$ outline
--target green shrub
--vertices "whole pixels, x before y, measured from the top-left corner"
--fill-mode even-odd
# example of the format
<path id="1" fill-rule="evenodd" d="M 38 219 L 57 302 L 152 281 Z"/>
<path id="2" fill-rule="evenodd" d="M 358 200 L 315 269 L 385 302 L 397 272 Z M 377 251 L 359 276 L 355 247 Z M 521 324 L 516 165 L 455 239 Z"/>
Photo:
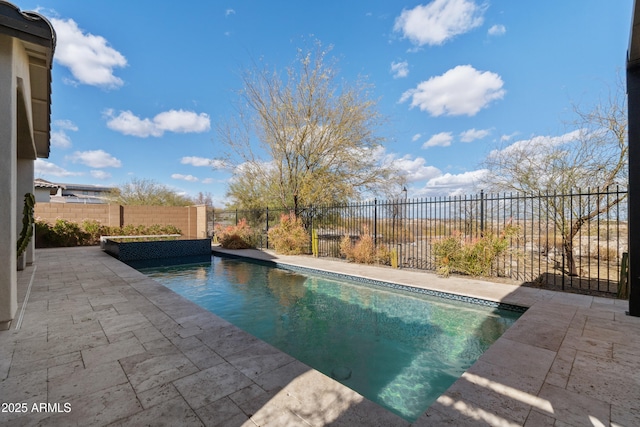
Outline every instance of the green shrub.
<path id="1" fill-rule="evenodd" d="M 122 228 L 122 235 L 142 235 L 146 234 L 146 227 L 142 225 L 135 225 L 129 224 L 123 227 Z"/>
<path id="2" fill-rule="evenodd" d="M 139 225 L 139 226 L 130 225 L 123 228 L 106 226 L 95 220 L 87 220 L 83 221 L 82 225 L 63 219 L 57 219 L 53 225 L 41 220 L 35 221 L 36 229 L 36 248 L 83 246 L 98 245 L 100 236 L 108 235 L 112 236 L 123 235 L 177 234 L 180 234 L 180 230 L 174 226 L 170 225 L 153 225 L 148 227 Z"/>
<path id="3" fill-rule="evenodd" d="M 88 236 L 87 240 L 87 244 L 91 245 L 95 245 L 99 244 L 100 236 L 105 235 L 109 235 L 111 228 L 102 224 L 96 220 L 85 220 L 82 224 L 82 229 L 86 232 Z"/>
<path id="4" fill-rule="evenodd" d="M 78 224 L 64 219 L 57 219 L 52 228 L 55 243 L 59 246 L 64 247 L 85 245 L 89 238 L 89 234 L 82 230 Z"/>
<path id="5" fill-rule="evenodd" d="M 215 234 L 219 243 L 223 248 L 232 249 L 242 249 L 255 248 L 257 239 L 255 234 L 244 218 L 239 221 L 237 225 L 224 227 L 219 224 L 215 226 Z"/>
<path id="6" fill-rule="evenodd" d="M 159 235 L 160 234 L 182 234 L 180 229 L 173 225 L 163 225 L 165 226 L 161 226 Z"/>
<path id="7" fill-rule="evenodd" d="M 42 248 L 53 247 L 53 232 L 50 225 L 46 222 L 41 220 L 36 220 L 35 225 L 35 244 L 36 248 Z"/>
<path id="8" fill-rule="evenodd" d="M 432 246 L 436 261 L 437 273 L 444 277 L 448 277 L 450 273 L 455 272 L 476 276 L 487 276 L 491 275 L 494 261 L 509 249 L 511 238 L 517 234 L 518 229 L 514 226 L 508 226 L 498 235 L 490 231 L 484 233 L 482 237 L 467 239 L 459 232 L 453 232 L 450 236 L 436 239 L 432 242 Z"/>
<path id="9" fill-rule="evenodd" d="M 268 231 L 269 240 L 273 245 L 277 253 L 291 255 L 308 253 L 310 238 L 300 218 L 296 217 L 294 213 L 281 215 L 279 224 Z"/>

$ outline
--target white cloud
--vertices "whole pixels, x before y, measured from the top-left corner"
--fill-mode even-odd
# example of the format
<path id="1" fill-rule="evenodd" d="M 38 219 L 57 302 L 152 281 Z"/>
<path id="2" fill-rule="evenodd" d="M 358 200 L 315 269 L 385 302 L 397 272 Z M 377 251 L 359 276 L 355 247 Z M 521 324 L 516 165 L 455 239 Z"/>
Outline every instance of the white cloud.
<path id="1" fill-rule="evenodd" d="M 392 160 L 393 165 L 403 172 L 408 182 L 413 182 L 431 179 L 441 175 L 441 171 L 437 168 L 433 166 L 427 166 L 425 158 L 419 157 L 413 158 L 409 155 L 406 155 L 401 158 Z"/>
<path id="2" fill-rule="evenodd" d="M 506 28 L 505 26 L 500 24 L 496 24 L 496 25 L 491 26 L 488 31 L 489 36 L 500 36 L 505 34 L 506 32 Z"/>
<path id="3" fill-rule="evenodd" d="M 51 132 L 50 141 L 52 146 L 58 148 L 68 148 L 72 146 L 71 140 L 64 130 L 61 129 L 57 130 L 52 130 Z"/>
<path id="4" fill-rule="evenodd" d="M 198 114 L 194 112 L 181 110 L 168 110 L 170 111 L 160 113 L 154 117 L 153 121 L 160 130 L 178 133 L 201 133 L 210 130 L 210 119 L 207 113 L 202 113 Z"/>
<path id="5" fill-rule="evenodd" d="M 578 129 L 559 136 L 535 136 L 526 140 L 520 140 L 500 150 L 493 150 L 489 153 L 489 157 L 494 157 L 498 155 L 509 155 L 509 153 L 516 153 L 524 151 L 534 153 L 542 147 L 553 147 L 577 140 L 584 136 L 584 130 Z"/>
<path id="6" fill-rule="evenodd" d="M 91 150 L 82 152 L 77 151 L 69 158 L 75 163 L 80 163 L 93 168 L 115 167 L 116 168 L 121 167 L 121 161 L 102 150 Z"/>
<path id="7" fill-rule="evenodd" d="M 402 172 L 408 183 L 413 183 L 418 186 L 410 189 L 412 197 L 422 197 L 458 195 L 472 194 L 478 191 L 478 185 L 481 181 L 481 178 L 489 172 L 485 169 L 456 174 L 444 173 L 436 167 L 428 165 L 424 157 L 413 157 L 409 154 L 399 157 L 393 153 L 386 153 L 384 148 L 377 154 L 386 164 L 396 167 Z"/>
<path id="8" fill-rule="evenodd" d="M 177 174 L 171 174 L 171 178 L 179 180 L 183 180 L 191 182 L 197 182 L 198 180 L 198 178 L 192 175 L 184 175 L 175 173 Z"/>
<path id="9" fill-rule="evenodd" d="M 474 128 L 465 131 L 460 133 L 460 141 L 465 142 L 471 142 L 475 140 L 482 139 L 489 135 L 491 131 L 488 129 L 484 129 L 478 130 Z"/>
<path id="10" fill-rule="evenodd" d="M 188 164 L 197 167 L 210 167 L 217 170 L 233 170 L 233 166 L 223 160 L 219 159 L 211 159 L 202 157 L 192 156 L 186 156 L 181 159 L 181 164 Z"/>
<path id="11" fill-rule="evenodd" d="M 422 135 L 419 133 L 415 134 L 412 138 L 412 142 L 414 142 L 421 138 Z"/>
<path id="12" fill-rule="evenodd" d="M 70 120 L 56 120 L 53 122 L 53 126 L 58 127 L 58 128 L 73 131 L 78 131 L 78 127 Z"/>
<path id="13" fill-rule="evenodd" d="M 457 35 L 463 34 L 481 25 L 484 21 L 483 16 L 486 7 L 477 5 L 473 0 L 435 0 L 425 5 L 419 5 L 412 9 L 404 9 L 396 20 L 394 26 L 394 31 L 402 33 L 403 37 L 408 39 L 417 46 L 430 45 L 440 45 Z"/>
<path id="14" fill-rule="evenodd" d="M 506 142 L 509 141 L 515 136 L 519 134 L 520 133 L 516 131 L 511 134 L 504 134 L 500 137 L 500 141 L 502 142 Z"/>
<path id="15" fill-rule="evenodd" d="M 505 93 L 503 81 L 499 75 L 488 71 L 481 72 L 469 65 L 461 65 L 447 71 L 442 75 L 433 77 L 418 84 L 417 88 L 406 91 L 402 96 L 399 102 L 404 102 L 411 98 L 411 108 L 418 106 L 421 111 L 427 111 L 431 116 L 451 115 L 449 116 L 464 115 L 473 116 L 482 109 L 487 107 L 494 100 L 502 99 Z"/>
<path id="16" fill-rule="evenodd" d="M 131 135 L 141 137 L 155 136 L 158 137 L 164 133 L 159 130 L 151 120 L 147 119 L 141 119 L 133 114 L 131 111 L 121 111 L 118 116 L 113 116 L 113 110 L 106 110 L 106 116 L 112 118 L 107 122 L 107 126 L 111 129 L 127 135 Z"/>
<path id="17" fill-rule="evenodd" d="M 425 186 L 415 192 L 417 196 L 427 197 L 438 196 L 459 196 L 473 194 L 478 191 L 478 184 L 489 171 L 485 169 L 481 169 L 457 174 L 453 174 L 447 173 L 428 180 Z"/>
<path id="18" fill-rule="evenodd" d="M 108 88 L 116 88 L 123 85 L 123 80 L 113 74 L 115 68 L 127 66 L 127 60 L 122 54 L 110 46 L 108 42 L 104 37 L 86 33 L 78 27 L 77 23 L 71 19 L 50 18 L 55 29 L 57 38 L 54 59 L 63 66 L 68 67 L 77 83 Z"/>
<path id="19" fill-rule="evenodd" d="M 206 166 L 212 166 L 212 160 L 207 158 L 192 156 L 186 156 L 188 157 L 183 157 L 181 160 L 181 164 L 189 164 L 193 166 L 199 167 Z"/>
<path id="20" fill-rule="evenodd" d="M 142 119 L 135 115 L 130 111 L 121 111 L 119 115 L 115 116 L 113 110 L 109 109 L 105 111 L 105 116 L 109 118 L 107 125 L 110 129 L 117 131 L 126 135 L 131 135 L 145 138 L 149 136 L 159 137 L 163 135 L 165 131 L 180 133 L 201 133 L 210 130 L 210 119 L 207 113 L 202 113 L 199 114 L 191 111 L 177 110 L 171 110 L 160 113 L 152 119 L 146 118 Z"/>
<path id="21" fill-rule="evenodd" d="M 406 178 L 408 182 L 424 181 L 441 175 L 441 173 L 439 169 L 433 166 L 426 165 L 426 160 L 422 157 L 414 157 L 409 154 L 400 157 L 395 153 L 387 153 L 385 147 L 381 147 L 372 155 L 383 164 L 396 168 L 401 171 Z"/>
<path id="22" fill-rule="evenodd" d="M 430 139 L 423 144 L 422 148 L 427 148 L 436 146 L 440 146 L 445 147 L 450 146 L 453 139 L 452 132 L 442 132 L 432 136 Z"/>
<path id="23" fill-rule="evenodd" d="M 206 178 L 201 181 L 204 184 L 210 184 L 215 182 L 213 178 Z"/>
<path id="24" fill-rule="evenodd" d="M 53 176 L 60 177 L 75 176 L 82 175 L 82 173 L 76 172 L 71 172 L 52 163 L 39 158 L 34 161 L 34 172 L 35 176 Z"/>
<path id="25" fill-rule="evenodd" d="M 55 147 L 64 149 L 72 146 L 71 138 L 69 136 L 65 131 L 77 131 L 78 127 L 70 120 L 57 120 L 52 123 L 52 128 L 58 128 L 51 131 L 51 145 Z"/>
<path id="26" fill-rule="evenodd" d="M 408 64 L 407 60 L 402 62 L 397 62 L 399 63 L 393 62 L 391 64 L 391 68 L 390 72 L 393 74 L 393 78 L 403 78 L 408 76 L 409 72 Z"/>
<path id="27" fill-rule="evenodd" d="M 234 9 L 226 9 L 225 13 L 225 17 L 226 16 L 234 15 L 236 13 Z"/>
<path id="28" fill-rule="evenodd" d="M 92 177 L 97 179 L 104 180 L 110 179 L 112 176 L 111 174 L 102 170 L 91 170 L 90 173 Z"/>

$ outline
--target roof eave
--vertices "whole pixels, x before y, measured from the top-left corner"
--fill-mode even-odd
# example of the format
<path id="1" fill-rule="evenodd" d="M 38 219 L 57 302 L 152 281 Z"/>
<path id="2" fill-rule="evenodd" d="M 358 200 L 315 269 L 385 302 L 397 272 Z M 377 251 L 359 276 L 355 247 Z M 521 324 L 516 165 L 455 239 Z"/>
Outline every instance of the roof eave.
<path id="1" fill-rule="evenodd" d="M 48 158 L 50 151 L 51 87 L 52 78 L 51 73 L 56 42 L 56 33 L 48 19 L 36 12 L 23 12 L 16 6 L 4 0 L 0 0 L 0 34 L 4 34 L 21 40 L 29 57 L 29 66 L 31 83 L 31 107 L 33 118 L 33 142 L 35 146 L 35 157 Z"/>

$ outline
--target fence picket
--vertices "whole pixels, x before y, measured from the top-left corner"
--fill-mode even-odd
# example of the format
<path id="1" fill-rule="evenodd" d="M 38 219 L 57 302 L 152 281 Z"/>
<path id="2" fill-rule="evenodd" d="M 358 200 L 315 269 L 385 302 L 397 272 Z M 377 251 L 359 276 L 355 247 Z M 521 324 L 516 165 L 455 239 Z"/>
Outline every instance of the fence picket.
<path id="1" fill-rule="evenodd" d="M 628 239 L 626 189 L 615 188 L 578 190 L 562 194 L 549 192 L 530 195 L 515 193 L 486 193 L 482 190 L 478 195 L 407 199 L 375 200 L 337 205 L 325 205 L 300 209 L 303 222 L 317 233 L 317 255 L 327 257 L 340 257 L 339 242 L 346 234 L 354 241 L 365 232 L 371 234 L 376 247 L 383 245 L 398 252 L 398 267 L 435 270 L 436 264 L 431 245 L 439 239 L 459 234 L 465 242 L 471 242 L 489 233 L 499 234 L 512 225 L 518 227 L 520 235 L 510 238 L 510 247 L 508 253 L 496 260 L 492 269 L 493 273 L 520 282 L 529 282 L 559 289 L 580 290 L 614 295 L 618 292 L 621 254 L 627 251 Z M 280 215 L 290 211 L 271 207 L 263 209 L 243 210 L 213 210 L 214 223 L 227 225 L 245 217 L 251 226 L 263 233 L 278 224 Z M 564 236 L 583 223 L 570 242 L 565 241 Z M 598 212 L 585 219 L 594 209 Z M 572 268 L 578 276 L 570 276 Z M 265 237 L 266 249 L 270 244 Z M 611 208 L 602 210 L 604 205 Z"/>

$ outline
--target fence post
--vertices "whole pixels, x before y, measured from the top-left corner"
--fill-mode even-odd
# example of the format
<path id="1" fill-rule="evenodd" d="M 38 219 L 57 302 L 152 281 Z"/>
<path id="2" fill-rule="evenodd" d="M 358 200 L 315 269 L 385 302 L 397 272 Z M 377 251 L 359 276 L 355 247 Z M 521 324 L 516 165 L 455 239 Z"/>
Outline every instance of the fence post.
<path id="1" fill-rule="evenodd" d="M 317 257 L 317 233 L 315 233 L 315 241 L 314 238 L 314 219 L 315 209 L 312 205 L 309 209 L 310 220 L 311 240 L 311 244 L 312 254 Z"/>
<path id="2" fill-rule="evenodd" d="M 484 192 L 482 189 L 480 192 L 480 234 L 481 238 L 483 236 L 484 228 Z"/>
<path id="3" fill-rule="evenodd" d="M 269 226 L 269 210 L 267 205 L 266 210 L 266 249 L 269 249 L 269 240 L 268 236 Z"/>
<path id="4" fill-rule="evenodd" d="M 374 235 L 374 247 L 378 248 L 377 247 L 377 199 L 378 198 L 374 199 L 374 229 L 373 231 Z"/>

